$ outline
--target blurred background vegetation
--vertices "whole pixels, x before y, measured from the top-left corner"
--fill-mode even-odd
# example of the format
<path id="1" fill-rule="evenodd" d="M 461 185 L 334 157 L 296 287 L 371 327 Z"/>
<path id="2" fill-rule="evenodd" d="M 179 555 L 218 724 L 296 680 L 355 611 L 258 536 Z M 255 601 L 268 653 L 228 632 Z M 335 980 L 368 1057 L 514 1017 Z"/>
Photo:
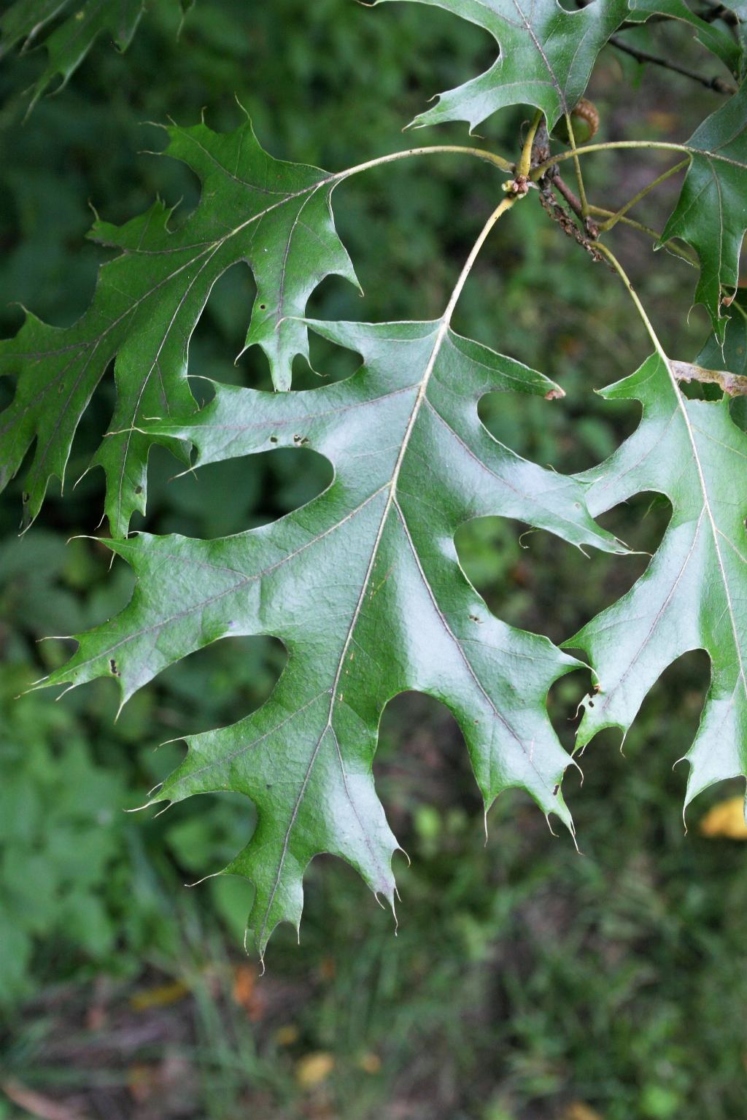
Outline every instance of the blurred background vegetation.
<path id="1" fill-rule="evenodd" d="M 732 1120 L 745 1114 L 747 968 L 745 847 L 730 839 L 702 837 L 696 823 L 711 803 L 739 790 L 720 788 L 698 802 L 683 833 L 684 754 L 694 733 L 709 675 L 705 655 L 683 657 L 654 688 L 621 755 L 618 736 L 601 735 L 582 759 L 586 782 L 566 782 L 583 856 L 518 792 L 504 795 L 490 812 L 485 840 L 482 811 L 456 725 L 446 709 L 422 696 L 400 696 L 385 712 L 376 778 L 393 826 L 413 862 L 399 861 L 399 930 L 348 868 L 326 856 L 310 867 L 300 949 L 287 927 L 275 933 L 263 978 L 240 946 L 252 889 L 239 879 L 211 878 L 190 892 L 182 887 L 222 867 L 252 833 L 252 808 L 238 796 L 196 797 L 161 816 L 128 813 L 182 756 L 178 736 L 235 720 L 265 699 L 284 664 L 279 642 L 233 638 L 192 656 L 133 699 L 115 724 L 116 688 L 101 680 L 56 702 L 43 692 L 14 698 L 69 653 L 71 643 L 47 636 L 74 633 L 118 611 L 131 593 L 130 573 L 93 540 L 101 510 L 101 476 L 94 471 L 73 488 L 112 413 L 113 387 L 104 385 L 89 410 L 73 453 L 64 500 L 54 490 L 38 523 L 19 540 L 20 494 L 15 484 L 2 498 L 0 560 L 0 1118 L 272 1120 L 300 1118 L 422 1120 Z M 413 143 L 401 130 L 432 94 L 479 72 L 494 58 L 494 45 L 480 30 L 434 9 L 397 4 L 371 12 L 348 0 L 199 1 L 179 29 L 179 4 L 154 2 L 125 56 L 101 40 L 65 90 L 42 101 L 24 123 L 16 97 L 43 68 L 38 53 L 6 59 L 0 78 L 0 330 L 10 336 L 21 325 L 20 303 L 58 326 L 74 322 L 90 300 L 101 251 L 83 239 L 94 207 L 107 221 L 124 222 L 160 194 L 186 214 L 198 188 L 187 169 L 157 156 L 164 134 L 150 122 L 195 123 L 202 110 L 215 130 L 236 127 L 246 106 L 261 141 L 276 156 L 337 169 Z M 521 453 L 563 471 L 582 469 L 606 456 L 637 423 L 633 405 L 599 403 L 592 391 L 630 372 L 647 351 L 646 340 L 614 278 L 562 235 L 532 202 L 496 230 L 467 287 L 455 327 L 546 372 L 567 390 L 562 402 L 487 398 L 482 416 L 493 433 Z M 425 318 L 441 314 L 454 278 L 501 187 L 491 168 L 443 157 L 426 165 L 410 160 L 356 179 L 336 192 L 336 218 L 365 288 L 365 299 L 336 277 L 322 285 L 309 308 L 318 317 Z M 489 518 L 461 528 L 456 541 L 465 569 L 493 609 L 508 621 L 562 640 L 633 583 L 646 558 L 585 557 L 541 533 L 521 540 L 522 526 Z M 147 529 L 205 537 L 239 531 L 289 512 L 325 488 L 330 470 L 318 456 L 300 450 L 253 456 L 173 481 L 174 461 L 154 452 Z M 610 49 L 602 56 L 591 86 L 605 137 L 683 139 L 718 100 L 678 75 L 646 70 Z M 674 358 L 693 359 L 707 333 L 705 316 L 689 309 L 695 274 L 635 235 L 622 233 L 618 245 Z M 251 351 L 236 365 L 254 292 L 250 273 L 237 267 L 219 283 L 194 338 L 190 372 L 267 388 L 263 356 Z M 635 155 L 588 162 L 589 184 L 598 205 L 621 203 L 667 164 Z M 669 508 L 648 496 L 606 516 L 606 524 L 643 551 L 657 547 Z M 555 686 L 550 707 L 569 747 L 574 710 L 589 681 L 578 673 Z M 637 32 L 639 43 L 703 66 L 688 35 L 661 27 Z M 512 111 L 484 127 L 485 140 L 508 157 L 517 150 L 524 114 Z M 355 359 L 316 343 L 313 363 L 329 377 L 346 376 Z M 466 142 L 464 126 L 416 134 L 416 142 Z M 661 228 L 661 203 L 645 204 L 645 219 Z M 313 387 L 319 378 L 298 363 L 298 386 Z"/>

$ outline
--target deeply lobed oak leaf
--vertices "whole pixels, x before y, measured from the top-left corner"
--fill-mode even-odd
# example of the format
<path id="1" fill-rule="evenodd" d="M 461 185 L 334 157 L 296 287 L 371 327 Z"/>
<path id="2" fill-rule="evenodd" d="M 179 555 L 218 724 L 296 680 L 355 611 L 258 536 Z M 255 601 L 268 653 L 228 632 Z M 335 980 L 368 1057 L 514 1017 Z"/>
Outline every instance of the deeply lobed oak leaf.
<path id="1" fill-rule="evenodd" d="M 79 638 L 80 650 L 47 682 L 77 684 L 103 675 L 117 678 L 125 698 L 170 664 L 208 643 L 229 635 L 274 634 L 288 648 L 289 662 L 268 702 L 235 726 L 188 737 L 188 756 L 156 797 L 176 801 L 202 791 L 231 789 L 246 794 L 257 806 L 259 822 L 251 842 L 226 869 L 249 877 L 257 888 L 249 925 L 260 953 L 278 921 L 300 922 L 303 871 L 317 852 L 332 852 L 354 865 L 376 893 L 393 901 L 391 858 L 397 846 L 373 787 L 372 764 L 382 709 L 394 695 L 412 688 L 433 695 L 449 707 L 462 728 L 486 809 L 502 790 L 517 785 L 570 825 L 559 782 L 570 760 L 555 736 L 544 705 L 550 684 L 579 664 L 543 637 L 516 630 L 494 617 L 460 570 L 453 539 L 460 523 L 489 514 L 521 519 L 574 543 L 619 552 L 618 541 L 594 525 L 585 508 L 585 485 L 529 463 L 493 439 L 478 418 L 477 403 L 486 392 L 514 390 L 556 397 L 558 388 L 539 373 L 455 334 L 440 320 L 423 323 L 360 324 L 311 322 L 313 329 L 330 341 L 363 354 L 364 364 L 350 380 L 307 391 L 281 395 L 216 384 L 214 400 L 191 420 L 151 423 L 151 436 L 195 445 L 198 465 L 281 447 L 307 446 L 330 459 L 335 479 L 322 496 L 269 526 L 213 541 L 143 535 L 109 544 L 137 571 L 138 583 L 131 603 L 119 617 Z"/>

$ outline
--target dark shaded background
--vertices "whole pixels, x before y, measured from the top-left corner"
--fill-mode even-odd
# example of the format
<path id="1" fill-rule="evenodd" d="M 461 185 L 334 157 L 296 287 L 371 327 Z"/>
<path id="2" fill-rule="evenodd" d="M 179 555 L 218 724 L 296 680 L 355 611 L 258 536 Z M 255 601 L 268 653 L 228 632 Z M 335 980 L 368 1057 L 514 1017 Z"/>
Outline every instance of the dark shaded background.
<path id="1" fill-rule="evenodd" d="M 585 753 L 583 786 L 569 773 L 567 788 L 583 856 L 518 791 L 503 796 L 489 814 L 489 839 L 461 738 L 447 710 L 423 696 L 400 696 L 386 711 L 376 776 L 392 825 L 413 862 L 399 861 L 399 929 L 348 867 L 326 856 L 310 868 L 300 949 L 287 927 L 275 933 L 263 978 L 240 946 L 252 888 L 240 880 L 215 878 L 188 892 L 182 886 L 222 867 L 252 832 L 251 806 L 239 796 L 197 797 L 161 816 L 124 814 L 182 757 L 178 736 L 238 719 L 266 697 L 284 662 L 279 642 L 233 638 L 185 659 L 133 699 L 115 724 L 116 688 L 100 680 L 55 702 L 45 693 L 13 698 L 68 655 L 70 643 L 38 638 L 78 631 L 114 613 L 129 598 L 130 573 L 89 537 L 100 521 L 102 476 L 94 471 L 73 488 L 113 411 L 110 383 L 94 399 L 73 451 L 64 501 L 54 489 L 38 523 L 19 541 L 20 488 L 13 484 L 0 504 L 0 720 L 0 1120 L 31 1115 L 68 1120 L 274 1120 L 306 1117 L 405 1120 L 734 1120 L 745 1113 L 747 965 L 744 847 L 698 835 L 697 820 L 712 802 L 740 789 L 723 787 L 699 799 L 684 835 L 681 814 L 686 767 L 671 768 L 690 746 L 709 676 L 706 655 L 683 657 L 654 689 L 620 755 L 618 736 L 601 735 Z M 160 194 L 184 215 L 196 201 L 196 183 L 185 168 L 156 156 L 164 135 L 143 121 L 194 123 L 202 110 L 215 130 L 237 126 L 244 104 L 272 155 L 336 169 L 421 141 L 466 143 L 466 125 L 403 135 L 401 130 L 431 95 L 483 70 L 495 49 L 483 32 L 434 9 L 399 4 L 371 12 L 348 0 L 197 1 L 177 41 L 178 5 L 161 1 L 149 12 L 126 56 L 99 42 L 67 88 L 20 121 L 12 99 L 41 69 L 36 55 L 8 60 L 0 79 L 5 111 L 0 141 L 0 330 L 10 336 L 22 322 L 18 302 L 54 324 L 68 325 L 87 307 L 103 253 L 84 239 L 93 206 L 107 221 L 124 222 Z M 647 353 L 646 338 L 614 278 L 561 235 L 533 202 L 516 209 L 490 239 L 459 306 L 455 328 L 543 370 L 567 390 L 564 401 L 487 400 L 483 418 L 495 434 L 522 454 L 566 472 L 599 462 L 636 425 L 637 407 L 595 400 L 592 391 L 630 372 Z M 366 292 L 365 299 L 335 277 L 310 301 L 313 316 L 374 319 L 436 317 L 500 186 L 490 167 L 444 159 L 393 165 L 348 183 L 335 194 L 336 217 Z M 501 618 L 561 640 L 632 585 L 646 557 L 584 556 L 542 533 L 520 542 L 522 526 L 486 518 L 461 529 L 456 540 L 466 571 Z M 298 449 L 254 456 L 169 482 L 178 466 L 163 452 L 153 453 L 148 530 L 206 536 L 235 532 L 293 510 L 325 487 L 330 470 L 318 456 Z M 605 138 L 683 139 L 719 100 L 681 77 L 640 67 L 609 49 L 601 58 L 592 84 Z M 701 308 L 688 315 L 695 274 L 636 235 L 620 234 L 617 244 L 673 357 L 692 360 L 708 332 Z M 194 338 L 190 371 L 257 386 L 270 385 L 261 353 L 232 362 L 242 344 L 254 289 L 249 271 L 236 267 L 219 283 Z M 630 153 L 588 162 L 596 203 L 614 208 L 668 163 Z M 667 504 L 648 495 L 605 517 L 606 524 L 641 550 L 654 550 L 668 518 Z M 708 69 L 688 35 L 669 27 L 638 32 L 639 42 Z M 577 673 L 552 691 L 552 715 L 570 747 L 573 712 L 589 681 Z M 511 110 L 482 129 L 494 148 L 514 158 L 525 113 Z M 315 364 L 334 377 L 351 373 L 353 359 L 316 342 Z M 657 226 L 678 187 L 674 180 L 641 210 Z M 316 384 L 299 362 L 298 384 Z"/>

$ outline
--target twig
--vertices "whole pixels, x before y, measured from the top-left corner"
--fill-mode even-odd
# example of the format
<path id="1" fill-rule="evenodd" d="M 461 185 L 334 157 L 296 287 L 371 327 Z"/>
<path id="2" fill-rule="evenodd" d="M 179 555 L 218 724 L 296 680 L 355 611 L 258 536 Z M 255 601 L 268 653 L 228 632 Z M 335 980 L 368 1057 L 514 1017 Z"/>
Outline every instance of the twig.
<path id="1" fill-rule="evenodd" d="M 609 220 L 600 227 L 604 232 L 610 229 L 626 215 L 628 211 L 649 194 L 653 190 L 672 176 L 685 168 L 690 161 L 688 157 L 661 174 L 640 190 L 614 214 L 610 214 Z"/>
<path id="2" fill-rule="evenodd" d="M 598 262 L 604 259 L 591 237 L 582 230 L 555 197 L 549 182 L 540 189 L 539 195 L 541 204 L 550 218 L 560 226 L 561 230 L 584 248 L 594 260 Z"/>
<path id="3" fill-rule="evenodd" d="M 593 243 L 598 233 L 598 225 L 588 214 L 584 215 L 584 208 L 582 203 L 564 181 L 560 175 L 557 165 L 550 164 L 538 182 L 541 205 L 551 219 L 560 226 L 563 232 L 585 248 L 595 261 L 603 260 Z M 530 170 L 551 160 L 549 135 L 543 120 L 537 129 L 533 140 L 530 164 Z M 573 211 L 583 223 L 585 229 L 580 228 L 554 195 L 553 188 L 557 189 Z"/>
<path id="4" fill-rule="evenodd" d="M 609 40 L 610 44 L 640 62 L 647 62 L 671 70 L 699 83 L 706 88 L 725 95 L 732 95 L 736 93 L 736 88 L 720 77 L 708 78 L 696 72 L 660 56 L 655 55 L 626 43 L 617 36 L 612 36 Z"/>
<path id="5" fill-rule="evenodd" d="M 549 180 L 562 196 L 576 215 L 583 220 L 586 227 L 586 231 L 592 238 L 596 236 L 599 230 L 594 222 L 588 221 L 585 215 L 583 203 L 578 199 L 574 193 L 561 177 L 560 173 L 556 171 L 553 175 L 548 176 Z"/>

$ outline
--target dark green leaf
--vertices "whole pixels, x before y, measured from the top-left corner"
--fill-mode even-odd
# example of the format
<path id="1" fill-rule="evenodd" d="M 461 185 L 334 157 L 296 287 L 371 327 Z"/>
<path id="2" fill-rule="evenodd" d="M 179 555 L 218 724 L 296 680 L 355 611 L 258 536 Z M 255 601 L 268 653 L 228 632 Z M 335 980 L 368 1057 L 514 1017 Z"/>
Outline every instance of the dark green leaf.
<path id="1" fill-rule="evenodd" d="M 739 74 L 742 61 L 742 45 L 725 28 L 717 26 L 697 16 L 683 0 L 630 0 L 630 9 L 629 20 L 645 22 L 651 15 L 664 15 L 689 25 L 696 30 L 696 40 L 724 63 L 733 74 Z"/>
<path id="2" fill-rule="evenodd" d="M 677 205 L 662 234 L 662 243 L 676 236 L 691 245 L 700 258 L 701 272 L 694 299 L 706 306 L 719 339 L 723 340 L 726 318 L 722 316 L 722 297 L 733 295 L 739 277 L 739 257 L 747 222 L 747 84 L 706 120 L 685 143 L 692 160 Z"/>
<path id="3" fill-rule="evenodd" d="M 203 192 L 199 206 L 175 232 L 169 229 L 170 212 L 161 202 L 120 228 L 98 221 L 92 237 L 123 252 L 101 270 L 94 301 L 84 316 L 68 330 L 49 327 L 29 313 L 18 336 L 0 345 L 0 372 L 19 376 L 14 401 L 0 418 L 0 485 L 17 473 L 30 446 L 37 441 L 25 485 L 28 520 L 37 515 L 51 476 L 63 478 L 75 430 L 95 388 L 111 361 L 116 358 L 117 405 L 110 432 L 92 461 L 107 473 L 106 510 L 114 536 L 125 534 L 133 510 L 145 510 L 147 453 L 153 438 L 135 430 L 149 416 L 188 412 L 194 403 L 185 378 L 189 340 L 214 283 L 231 265 L 243 260 L 251 266 L 258 288 L 245 345 L 259 344 L 269 356 L 276 388 L 289 388 L 293 356 L 309 352 L 306 329 L 296 316 L 304 314 L 307 298 L 323 278 L 335 272 L 355 282 L 352 264 L 336 233 L 329 201 L 340 177 L 312 167 L 277 161 L 262 150 L 248 122 L 231 134 L 216 134 L 203 124 L 190 129 L 170 128 L 167 154 L 186 162 L 200 178 Z"/>
<path id="4" fill-rule="evenodd" d="M 711 369 L 723 368 L 742 377 L 747 377 L 747 290 L 740 288 L 734 300 L 729 306 L 729 319 L 727 323 L 723 344 L 714 333 L 710 336 L 697 358 L 697 363 Z M 733 419 L 743 430 L 747 431 L 747 398 L 741 397 L 731 404 L 731 414 Z"/>
<path id="5" fill-rule="evenodd" d="M 500 46 L 500 57 L 483 75 L 439 96 L 436 106 L 415 118 L 416 127 L 456 120 L 468 121 L 471 130 L 499 109 L 511 105 L 532 105 L 543 111 L 551 128 L 563 114 L 571 110 L 584 92 L 597 57 L 611 35 L 628 16 L 628 0 L 593 0 L 576 11 L 568 11 L 554 0 L 416 0 L 448 11 L 486 29 Z"/>
<path id="6" fill-rule="evenodd" d="M 0 19 L 0 59 L 23 39 L 25 48 L 31 47 L 46 25 L 70 8 L 75 8 L 43 42 L 48 58 L 46 67 L 31 89 L 31 107 L 38 100 L 53 81 L 58 77 L 63 87 L 88 53 L 96 39 L 102 34 L 109 33 L 120 52 L 129 46 L 145 7 L 145 0 L 86 0 L 79 6 L 68 0 L 17 0 Z"/>

